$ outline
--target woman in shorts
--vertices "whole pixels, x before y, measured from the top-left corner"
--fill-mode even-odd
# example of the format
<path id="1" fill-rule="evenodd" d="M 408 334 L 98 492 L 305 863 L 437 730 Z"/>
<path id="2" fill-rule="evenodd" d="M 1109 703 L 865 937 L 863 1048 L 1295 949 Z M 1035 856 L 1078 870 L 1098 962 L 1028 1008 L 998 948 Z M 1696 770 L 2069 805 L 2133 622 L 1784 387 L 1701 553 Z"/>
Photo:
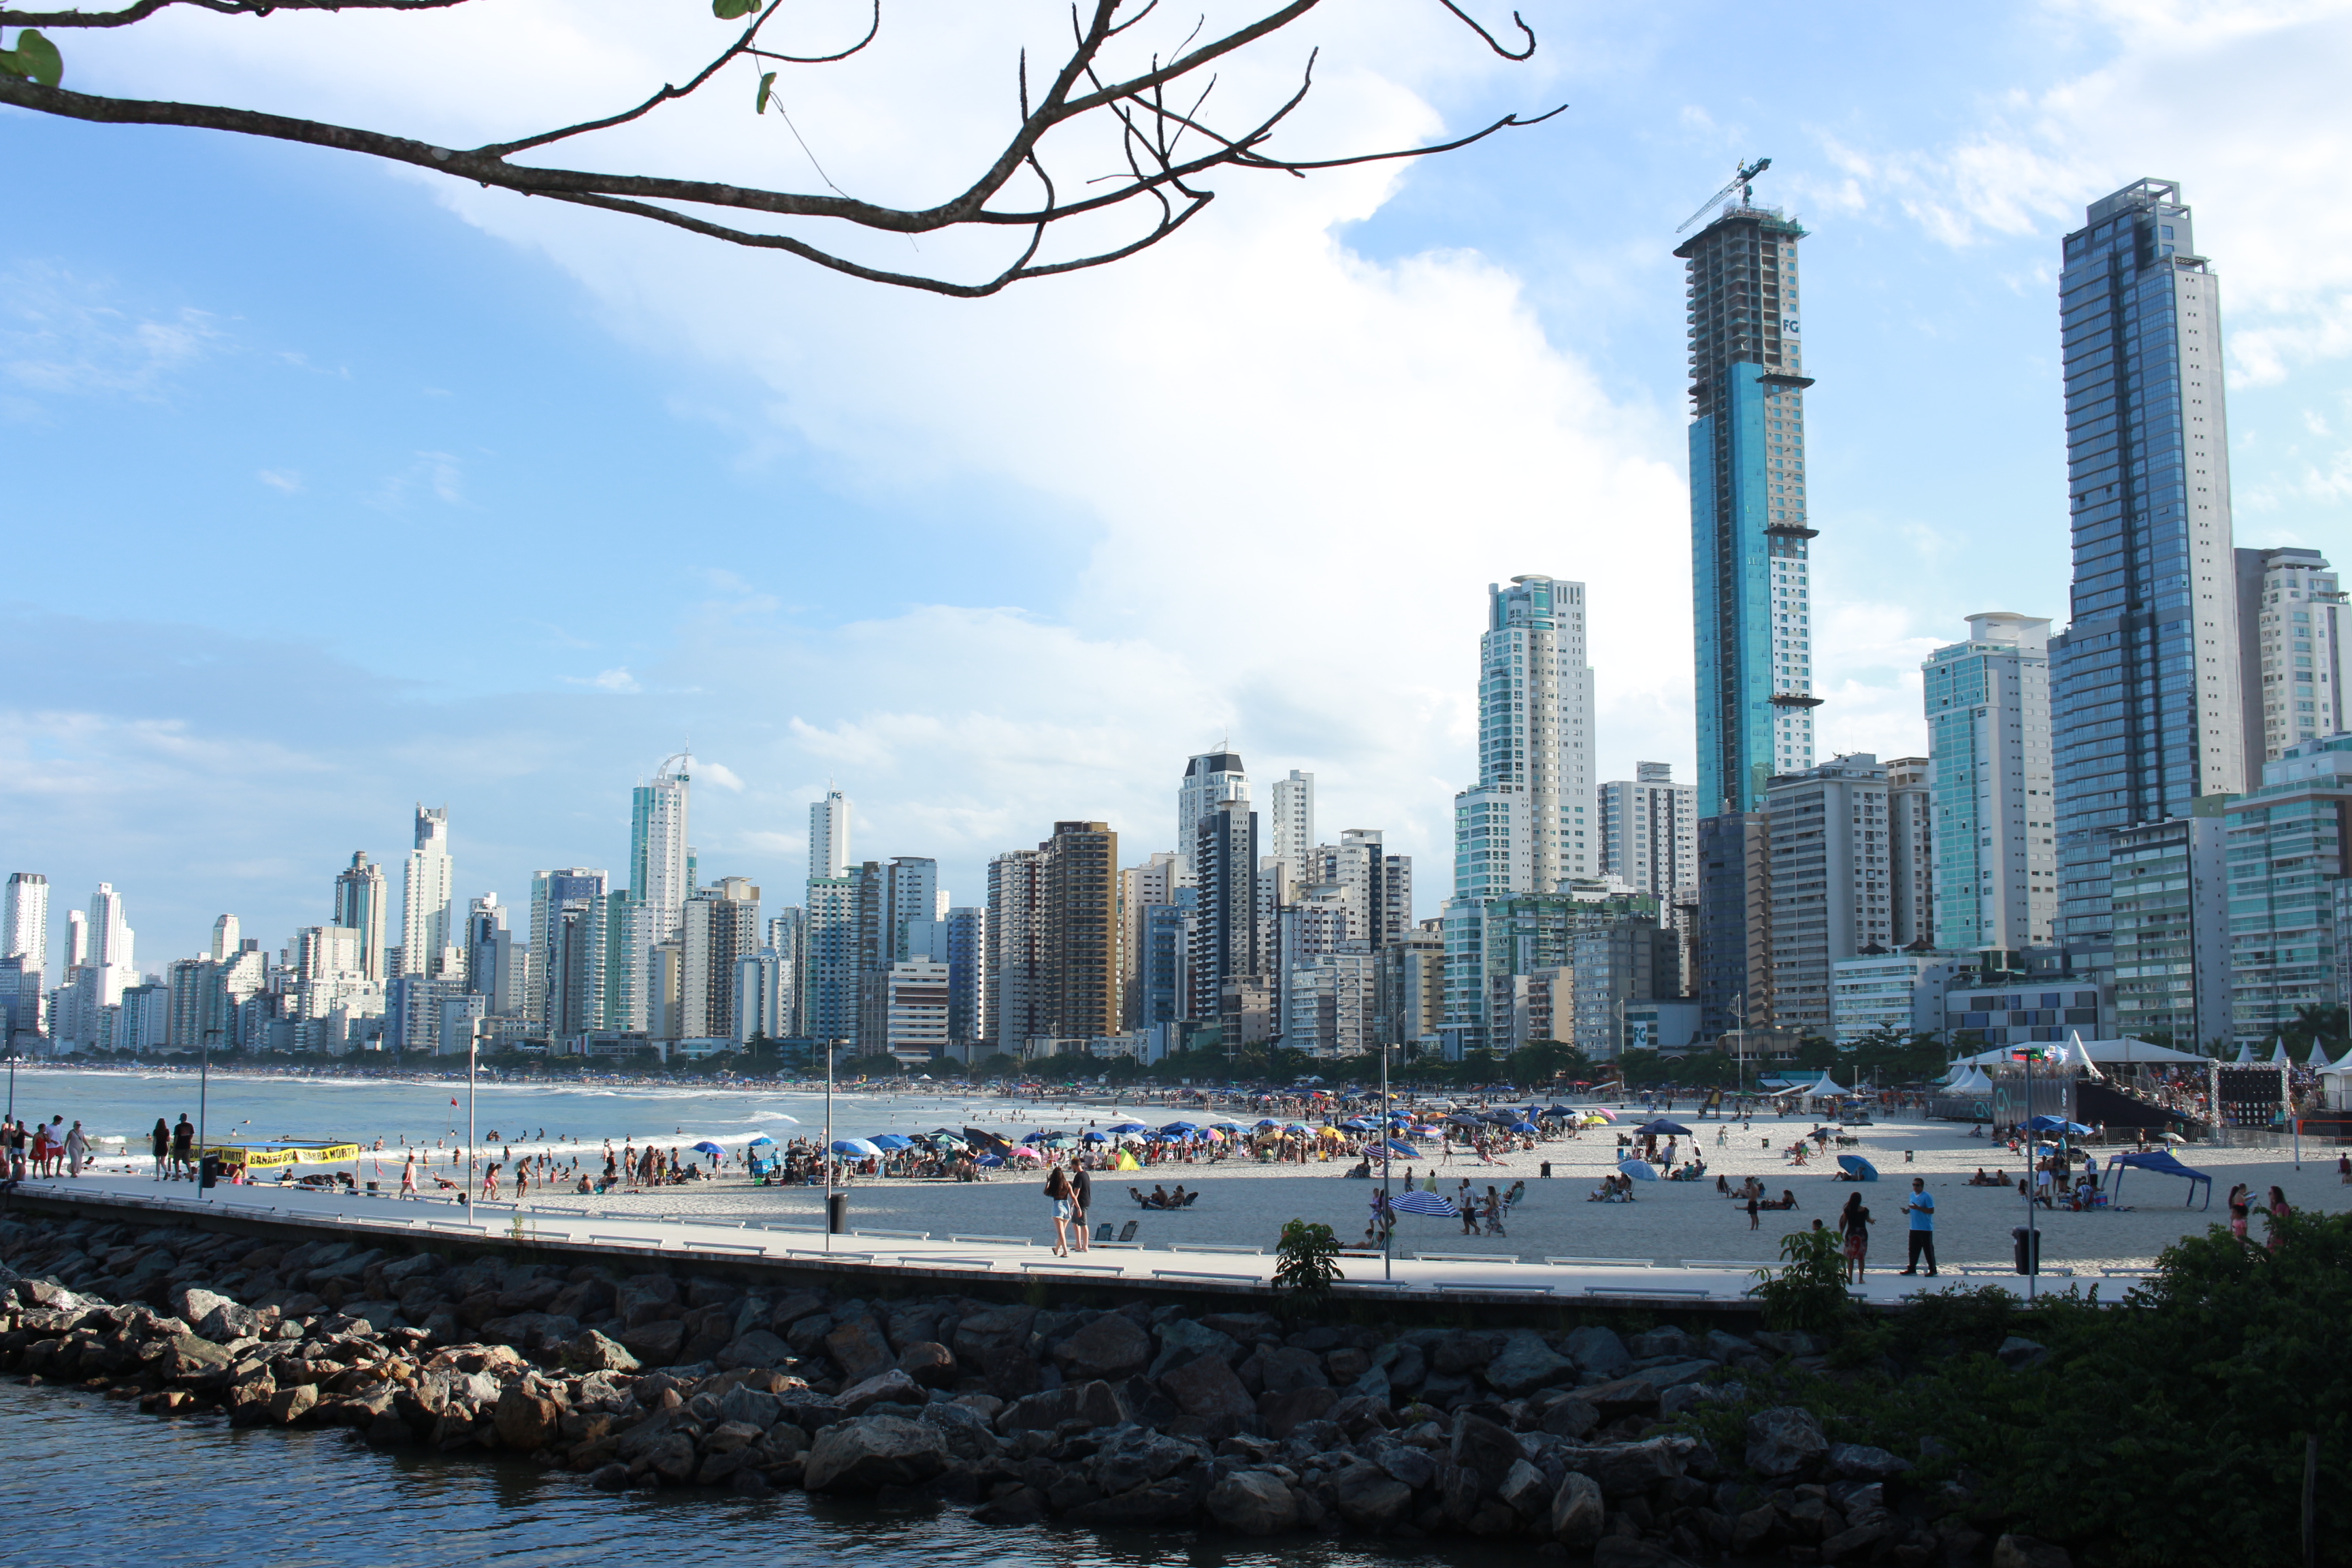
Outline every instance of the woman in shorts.
<path id="1" fill-rule="evenodd" d="M 1055 1257 L 1066 1257 L 1068 1253 L 1068 1227 L 1075 1212 L 1075 1194 L 1066 1173 L 1058 1162 L 1051 1167 L 1044 1190 L 1045 1194 L 1052 1204 L 1055 1239 L 1054 1252 Z"/>
<path id="2" fill-rule="evenodd" d="M 1869 1226 L 1874 1223 L 1869 1211 L 1863 1204 L 1861 1194 L 1857 1192 L 1851 1194 L 1839 1215 L 1838 1228 L 1843 1239 L 1843 1249 L 1849 1283 L 1861 1283 L 1866 1261 Z"/>

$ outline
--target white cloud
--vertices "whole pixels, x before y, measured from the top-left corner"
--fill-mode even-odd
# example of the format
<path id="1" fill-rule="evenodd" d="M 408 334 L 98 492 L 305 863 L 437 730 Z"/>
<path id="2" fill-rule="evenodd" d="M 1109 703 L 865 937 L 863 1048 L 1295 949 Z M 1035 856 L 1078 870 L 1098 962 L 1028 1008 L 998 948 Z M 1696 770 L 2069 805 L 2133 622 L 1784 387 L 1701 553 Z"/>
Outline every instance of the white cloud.
<path id="1" fill-rule="evenodd" d="M 693 777 L 697 783 L 711 784 L 735 794 L 740 794 L 747 788 L 743 780 L 726 765 L 697 757 L 694 762 Z"/>
<path id="2" fill-rule="evenodd" d="M 110 285 L 48 267 L 32 265 L 0 278 L 0 374 L 37 395 L 159 396 L 173 373 L 226 343 L 225 334 L 206 312 L 188 308 L 153 314 L 121 301 Z"/>
<path id="3" fill-rule="evenodd" d="M 643 689 L 634 675 L 625 668 L 614 668 L 606 669 L 591 678 L 566 678 L 573 684 L 588 686 L 608 692 L 626 694 L 639 692 Z"/>
<path id="4" fill-rule="evenodd" d="M 304 487 L 299 471 L 265 469 L 257 472 L 257 479 L 265 485 L 286 494 L 299 494 Z"/>

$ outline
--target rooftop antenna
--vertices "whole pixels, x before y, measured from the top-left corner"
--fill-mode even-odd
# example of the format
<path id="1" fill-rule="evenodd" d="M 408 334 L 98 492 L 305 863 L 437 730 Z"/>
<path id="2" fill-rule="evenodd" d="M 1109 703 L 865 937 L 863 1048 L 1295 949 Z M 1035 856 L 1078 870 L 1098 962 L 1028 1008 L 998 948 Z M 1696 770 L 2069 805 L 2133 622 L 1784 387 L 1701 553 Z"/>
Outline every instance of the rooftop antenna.
<path id="1" fill-rule="evenodd" d="M 1738 190 L 1743 205 L 1752 205 L 1752 180 L 1770 166 L 1771 160 L 1767 156 L 1739 166 L 1732 180 L 1707 199 L 1696 213 L 1674 232 L 1680 234 L 1689 229 L 1706 216 L 1715 205 Z"/>

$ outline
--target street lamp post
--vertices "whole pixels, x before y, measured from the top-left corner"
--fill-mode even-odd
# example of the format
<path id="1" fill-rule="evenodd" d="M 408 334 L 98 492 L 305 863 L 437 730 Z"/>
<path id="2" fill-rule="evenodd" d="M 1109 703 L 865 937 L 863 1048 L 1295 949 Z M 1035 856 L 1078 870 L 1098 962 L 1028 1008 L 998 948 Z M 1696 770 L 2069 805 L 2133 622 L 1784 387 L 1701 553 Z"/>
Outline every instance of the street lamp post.
<path id="1" fill-rule="evenodd" d="M 828 1040 L 825 1045 L 825 1077 L 823 1148 L 820 1152 L 824 1178 L 824 1250 L 829 1254 L 833 1223 L 833 1135 L 832 1109 L 835 1070 L 835 1057 L 839 1041 Z"/>
<path id="2" fill-rule="evenodd" d="M 481 1020 L 478 1017 L 469 1021 L 467 1079 L 467 1118 L 468 1121 L 467 1206 L 470 1209 L 477 1188 L 476 1162 L 476 1073 Z"/>
<path id="3" fill-rule="evenodd" d="M 1383 1043 L 1381 1047 L 1381 1110 L 1378 1132 L 1382 1154 L 1381 1202 L 1379 1218 L 1381 1228 L 1384 1282 L 1392 1279 L 1392 1226 L 1391 1205 L 1391 1094 L 1389 1083 L 1389 1044 Z"/>
<path id="4" fill-rule="evenodd" d="M 215 1028 L 204 1031 L 200 1043 L 200 1103 L 196 1156 L 197 1164 L 196 1182 L 200 1202 L 209 1189 L 206 1178 L 207 1146 L 205 1127 L 207 1120 L 209 1049 L 211 1039 L 222 1031 Z"/>

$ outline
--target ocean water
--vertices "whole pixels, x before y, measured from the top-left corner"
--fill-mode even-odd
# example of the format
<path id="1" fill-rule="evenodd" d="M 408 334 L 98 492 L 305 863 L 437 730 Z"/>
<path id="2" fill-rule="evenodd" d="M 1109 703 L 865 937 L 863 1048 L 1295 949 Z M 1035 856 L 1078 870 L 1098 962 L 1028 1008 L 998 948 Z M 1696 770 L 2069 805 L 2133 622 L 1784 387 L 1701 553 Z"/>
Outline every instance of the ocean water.
<path id="1" fill-rule="evenodd" d="M 817 1137 L 824 1127 L 823 1091 L 480 1082 L 473 1093 L 475 1126 L 482 1142 L 536 1146 L 562 1137 L 596 1149 L 604 1141 L 671 1143 L 708 1138 L 734 1152 L 762 1131 L 782 1143 L 796 1136 Z M 456 1147 L 466 1136 L 468 1094 L 463 1079 L 402 1081 L 356 1079 L 302 1079 L 215 1072 L 203 1094 L 206 1136 L 341 1140 L 398 1150 L 404 1143 Z M 141 1155 L 155 1120 L 198 1119 L 200 1084 L 195 1071 L 42 1069 L 18 1071 L 13 1094 L 16 1111 L 28 1119 L 79 1121 L 91 1136 L 122 1135 Z M 1068 1111 L 984 1096 L 835 1093 L 833 1117 L 835 1138 L 971 1124 L 1018 1134 L 1036 1125 L 1071 1126 Z"/>
<path id="2" fill-rule="evenodd" d="M 344 1432 L 231 1427 L 221 1416 L 157 1417 L 77 1388 L 31 1387 L 9 1378 L 0 1389 L 0 1563 L 30 1564 L 103 1561 L 261 1568 L 385 1568 L 459 1563 L 593 1564 L 649 1561 L 757 1563 L 767 1568 L 891 1568 L 923 1557 L 968 1568 L 1139 1568 L 1183 1562 L 1200 1568 L 1416 1568 L 1442 1563 L 1501 1568 L 1507 1552 L 1465 1542 L 1460 1549 L 1358 1549 L 1303 1537 L 1269 1543 L 1171 1533 L 1107 1535 L 1041 1526 L 992 1530 L 954 1510 L 887 1510 L 789 1492 L 764 1499 L 714 1492 L 598 1493 L 578 1477 L 513 1460 L 394 1455 L 360 1447 Z"/>

